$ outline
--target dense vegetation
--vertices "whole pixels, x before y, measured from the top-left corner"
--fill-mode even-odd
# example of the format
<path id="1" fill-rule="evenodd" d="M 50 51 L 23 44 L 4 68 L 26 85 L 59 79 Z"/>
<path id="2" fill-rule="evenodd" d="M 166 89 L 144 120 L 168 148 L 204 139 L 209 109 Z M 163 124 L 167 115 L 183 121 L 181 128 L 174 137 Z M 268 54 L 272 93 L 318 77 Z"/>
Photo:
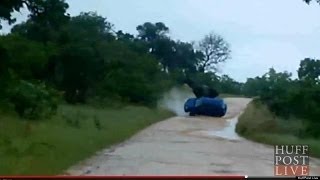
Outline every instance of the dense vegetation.
<path id="1" fill-rule="evenodd" d="M 298 70 L 298 78 L 292 78 L 292 74 L 288 72 L 277 72 L 272 68 L 265 74 L 259 77 L 252 78 L 248 78 L 246 82 L 242 85 L 242 93 L 247 96 L 255 98 L 249 105 L 244 113 L 240 116 L 239 121 L 236 127 L 236 131 L 243 136 L 249 139 L 260 142 L 270 144 L 308 144 L 312 149 L 311 154 L 315 156 L 320 157 L 320 82 L 320 60 L 309 58 L 305 58 L 300 62 L 300 66 Z M 313 0 L 303 0 L 308 4 Z M 320 0 L 313 1 L 320 4 Z"/>
<path id="2" fill-rule="evenodd" d="M 218 64 L 227 61 L 231 56 L 230 46 L 223 37 L 215 33 L 210 33 L 197 43 L 192 43 L 173 40 L 169 35 L 170 29 L 164 23 L 158 22 L 154 23 L 148 22 L 137 26 L 137 36 L 116 29 L 110 21 L 94 12 L 84 12 L 76 16 L 71 16 L 66 13 L 69 6 L 64 0 L 5 0 L 0 2 L 0 21 L 15 22 L 12 13 L 26 7 L 30 13 L 28 20 L 14 26 L 9 34 L 0 35 L 0 124 L 2 128 L 0 135 L 0 168 L 0 174 L 35 174 L 41 172 L 45 174 L 56 174 L 78 161 L 90 155 L 101 148 L 124 140 L 140 129 L 172 115 L 170 112 L 142 107 L 143 106 L 154 107 L 163 93 L 172 87 L 184 83 L 206 85 L 223 94 L 244 95 L 257 98 L 243 115 L 237 127 L 237 131 L 246 136 L 251 135 L 257 140 L 266 141 L 264 134 L 269 134 L 269 140 L 275 143 L 294 143 L 296 138 L 303 138 L 299 143 L 311 143 L 315 152 L 320 152 L 319 142 L 320 132 L 320 61 L 307 58 L 301 61 L 297 79 L 292 79 L 289 72 L 277 72 L 273 69 L 261 77 L 250 78 L 244 83 L 240 83 L 225 75 L 217 76 Z M 285 133 L 289 138 L 281 139 Z M 305 0 L 308 4 L 313 0 Z M 136 106 L 126 106 L 132 103 Z"/>
<path id="3" fill-rule="evenodd" d="M 250 104 L 244 113 L 240 117 L 235 131 L 247 138 L 260 142 L 271 144 L 309 144 L 312 150 L 311 154 L 320 158 L 320 119 L 320 60 L 307 58 L 301 61 L 298 71 L 298 79 L 291 78 L 291 73 L 285 72 L 277 72 L 272 68 L 267 73 L 260 77 L 253 78 L 249 78 L 243 86 L 243 93 L 247 96 L 255 97 L 254 101 Z"/>
<path id="4" fill-rule="evenodd" d="M 320 67 L 319 60 L 306 58 L 302 61 L 298 71 L 299 79 L 292 79 L 289 72 L 277 72 L 273 69 L 261 77 L 250 78 L 244 83 L 240 83 L 225 75 L 219 76 L 215 73 L 219 64 L 228 60 L 231 52 L 229 44 L 219 35 L 212 32 L 197 43 L 182 42 L 173 40 L 169 35 L 169 28 L 162 22 L 153 23 L 147 22 L 136 27 L 138 34 L 134 35 L 115 29 L 114 25 L 105 18 L 93 12 L 84 12 L 76 16 L 71 16 L 66 13 L 69 6 L 64 0 L 17 0 L 0 2 L 1 10 L 0 19 L 11 23 L 16 22 L 11 13 L 25 7 L 30 11 L 28 20 L 14 26 L 11 33 L 0 36 L 0 81 L 1 85 L 0 94 L 0 104 L 3 111 L 17 113 L 20 117 L 30 119 L 37 119 L 51 116 L 55 114 L 60 103 L 64 101 L 73 104 L 80 103 L 84 104 L 92 103 L 105 105 L 113 101 L 138 104 L 153 107 L 164 92 L 173 86 L 185 83 L 194 84 L 204 84 L 215 89 L 220 93 L 253 96 L 257 96 L 275 115 L 289 119 L 295 117 L 306 121 L 305 130 L 299 132 L 299 136 L 305 136 L 320 137 L 320 132 L 315 127 L 320 127 L 319 116 L 320 118 L 320 87 L 319 83 Z M 311 0 L 306 0 L 307 4 Z"/>
<path id="5" fill-rule="evenodd" d="M 258 96 L 260 101 L 267 106 L 270 111 L 274 113 L 274 115 L 288 120 L 288 124 L 293 123 L 289 121 L 295 119 L 304 119 L 303 129 L 302 127 L 295 135 L 305 138 L 307 137 L 318 138 L 320 137 L 320 123 L 319 119 L 320 115 L 320 60 L 307 58 L 301 61 L 298 71 L 298 79 L 292 79 L 290 73 L 286 72 L 277 72 L 273 69 L 270 69 L 268 73 L 260 77 L 250 78 L 244 85 L 243 90 L 246 95 L 251 96 Z"/>
<path id="6" fill-rule="evenodd" d="M 185 83 L 187 77 L 191 77 L 192 81 L 198 84 L 204 84 L 216 88 L 219 92 L 236 94 L 240 94 L 240 84 L 226 75 L 220 77 L 216 75 L 217 64 L 230 59 L 230 46 L 219 34 L 211 33 L 195 44 L 172 40 L 169 35 L 169 29 L 163 22 L 153 23 L 148 22 L 137 26 L 138 35 L 133 35 L 119 30 L 115 30 L 114 25 L 105 18 L 93 12 L 84 12 L 76 16 L 67 15 L 68 4 L 63 0 L 17 0 L 15 1 L 2 1 L 0 4 L 3 10 L 0 15 L 0 19 L 13 23 L 15 19 L 10 15 L 14 11 L 19 11 L 24 5 L 30 12 L 28 20 L 14 26 L 9 34 L 0 36 L 0 56 L 1 107 L 13 110 L 23 118 L 34 119 L 42 117 L 47 117 L 55 113 L 58 104 L 62 101 L 73 104 L 97 102 L 101 104 L 106 104 L 111 101 L 118 101 L 150 106 L 154 106 L 163 93 L 173 86 Z"/>
<path id="7" fill-rule="evenodd" d="M 248 78 L 246 82 L 242 84 L 241 91 L 243 95 L 250 97 L 254 97 L 253 101 L 239 119 L 236 129 L 237 132 L 246 137 L 261 142 L 273 144 L 293 144 L 298 143 L 303 144 L 307 143 L 313 147 L 313 155 L 320 156 L 320 145 L 319 147 L 320 134 L 320 60 L 310 58 L 306 58 L 300 61 L 300 66 L 298 70 L 298 78 L 292 78 L 292 74 L 288 72 L 277 72 L 272 68 L 265 74 L 259 77 L 252 78 Z M 316 2 L 320 5 L 320 0 L 303 0 L 305 3 Z"/>
<path id="8" fill-rule="evenodd" d="M 240 93 L 239 84 L 226 75 L 221 77 L 216 75 L 217 64 L 224 62 L 230 58 L 230 46 L 219 34 L 211 33 L 195 44 L 173 40 L 169 35 L 169 28 L 163 23 L 159 22 L 153 23 L 147 22 L 137 26 L 137 36 L 116 29 L 107 19 L 94 12 L 84 12 L 74 16 L 67 14 L 68 4 L 63 0 L 6 0 L 0 2 L 0 21 L 6 21 L 10 24 L 16 21 L 10 14 L 24 7 L 28 9 L 30 13 L 28 20 L 14 26 L 9 34 L 0 34 L 0 125 L 3 129 L 0 134 L 0 174 L 14 175 L 37 174 L 58 174 L 77 162 L 86 158 L 102 148 L 122 141 L 148 125 L 172 116 L 172 112 L 154 107 L 163 94 L 171 88 L 190 81 L 194 84 L 205 85 L 212 87 L 223 93 Z"/>

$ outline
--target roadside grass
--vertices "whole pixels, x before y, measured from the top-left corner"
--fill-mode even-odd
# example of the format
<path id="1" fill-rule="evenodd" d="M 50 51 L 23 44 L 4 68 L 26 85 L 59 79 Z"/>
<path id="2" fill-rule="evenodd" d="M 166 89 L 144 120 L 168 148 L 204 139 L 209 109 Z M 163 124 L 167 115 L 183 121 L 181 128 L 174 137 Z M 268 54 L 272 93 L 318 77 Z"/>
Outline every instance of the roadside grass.
<path id="1" fill-rule="evenodd" d="M 154 109 L 150 109 L 145 107 L 131 106 L 120 108 L 113 108 L 99 109 L 88 106 L 79 106 L 61 105 L 56 116 L 50 119 L 35 121 L 29 121 L 20 119 L 11 115 L 1 114 L 0 119 L 0 175 L 53 175 L 61 173 L 69 167 L 84 159 L 89 157 L 97 151 L 125 140 L 133 135 L 138 131 L 154 123 L 167 118 L 173 116 L 173 113 L 166 110 Z"/>
<path id="2" fill-rule="evenodd" d="M 303 120 L 291 118 L 289 119 L 282 119 L 275 116 L 269 111 L 265 105 L 263 105 L 257 101 L 252 101 L 248 106 L 244 113 L 239 117 L 239 120 L 236 126 L 236 132 L 242 136 L 250 140 L 271 145 L 282 144 L 306 144 L 310 146 L 310 152 L 312 156 L 316 157 L 320 157 L 320 139 L 303 139 L 298 137 L 299 133 L 304 129 L 305 125 Z"/>

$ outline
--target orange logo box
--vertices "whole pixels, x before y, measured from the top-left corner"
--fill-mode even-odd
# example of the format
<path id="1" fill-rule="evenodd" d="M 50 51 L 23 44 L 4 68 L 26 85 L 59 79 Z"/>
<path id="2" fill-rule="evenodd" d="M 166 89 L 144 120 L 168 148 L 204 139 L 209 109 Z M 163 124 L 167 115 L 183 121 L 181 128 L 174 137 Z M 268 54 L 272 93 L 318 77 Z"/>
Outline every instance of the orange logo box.
<path id="1" fill-rule="evenodd" d="M 308 176 L 309 174 L 309 170 L 310 170 L 309 166 L 303 165 L 276 165 L 278 166 L 274 166 L 274 175 L 277 176 Z"/>

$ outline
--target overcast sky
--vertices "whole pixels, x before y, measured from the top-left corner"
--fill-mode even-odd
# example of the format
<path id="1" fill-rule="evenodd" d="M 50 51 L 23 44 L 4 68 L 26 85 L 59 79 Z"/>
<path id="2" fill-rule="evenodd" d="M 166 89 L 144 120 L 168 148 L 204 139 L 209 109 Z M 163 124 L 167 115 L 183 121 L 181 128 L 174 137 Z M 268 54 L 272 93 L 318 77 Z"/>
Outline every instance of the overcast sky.
<path id="1" fill-rule="evenodd" d="M 249 77 L 259 76 L 268 71 L 269 67 L 273 67 L 279 71 L 288 71 L 296 74 L 300 60 L 306 57 L 320 58 L 319 44 L 320 36 L 320 6 L 316 4 L 307 5 L 300 0 L 67 0 L 70 6 L 69 11 L 70 15 L 76 15 L 83 11 L 95 11 L 100 15 L 107 17 L 108 21 L 114 24 L 116 29 L 136 34 L 136 26 L 145 22 L 164 22 L 170 29 L 170 34 L 172 38 L 184 41 L 197 41 L 212 30 L 221 35 L 231 44 L 232 58 L 221 67 L 222 73 L 227 74 L 239 81 L 244 81 Z M 25 18 L 25 11 L 18 15 L 20 20 Z M 3 31 L 8 31 L 8 27 L 4 27 Z"/>

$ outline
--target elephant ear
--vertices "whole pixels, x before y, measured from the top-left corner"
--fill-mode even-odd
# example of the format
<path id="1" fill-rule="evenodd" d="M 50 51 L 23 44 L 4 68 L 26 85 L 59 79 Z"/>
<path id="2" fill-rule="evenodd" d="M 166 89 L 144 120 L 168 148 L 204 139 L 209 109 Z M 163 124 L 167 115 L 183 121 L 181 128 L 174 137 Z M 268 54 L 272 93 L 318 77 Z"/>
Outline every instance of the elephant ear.
<path id="1" fill-rule="evenodd" d="M 219 96 L 219 94 L 215 89 L 211 88 L 209 90 L 209 97 L 215 98 Z"/>
<path id="2" fill-rule="evenodd" d="M 205 96 L 204 95 L 203 90 L 201 86 L 196 86 L 198 87 L 194 87 L 192 88 L 193 90 L 194 95 L 198 98 Z"/>
<path id="3" fill-rule="evenodd" d="M 206 85 L 202 85 L 201 87 L 203 92 L 203 96 L 208 97 L 209 97 L 209 87 Z"/>
<path id="4" fill-rule="evenodd" d="M 204 92 L 204 96 L 212 98 L 217 98 L 215 97 L 219 96 L 219 93 L 213 88 L 206 85 L 203 85 L 202 87 Z"/>

